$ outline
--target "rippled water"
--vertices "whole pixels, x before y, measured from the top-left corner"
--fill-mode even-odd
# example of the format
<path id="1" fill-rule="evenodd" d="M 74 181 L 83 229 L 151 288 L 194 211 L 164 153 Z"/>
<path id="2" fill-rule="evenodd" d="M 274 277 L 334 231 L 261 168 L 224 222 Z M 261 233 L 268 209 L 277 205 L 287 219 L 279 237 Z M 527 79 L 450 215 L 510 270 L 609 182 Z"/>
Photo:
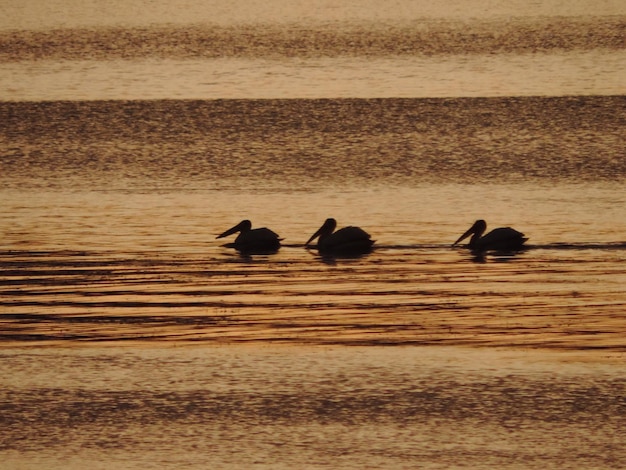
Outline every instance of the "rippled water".
<path id="1" fill-rule="evenodd" d="M 541 465 L 550 468 L 620 468 L 626 460 L 622 435 L 625 408 L 623 366 L 611 359 L 589 363 L 573 357 L 544 354 L 466 350 L 453 348 L 293 348 L 289 347 L 145 348 L 105 349 L 4 350 L 0 364 L 3 377 L 0 439 L 4 464 L 11 468 L 112 468 L 297 468 L 465 467 L 520 469 Z"/>
<path id="2" fill-rule="evenodd" d="M 32 33 L 0 32 L 0 96 L 4 99 L 37 101 L 41 100 L 140 99 L 309 98 L 387 98 L 406 97 L 615 95 L 624 93 L 623 75 L 625 22 L 622 16 L 588 20 L 578 19 L 496 21 L 471 23 L 416 20 L 399 26 L 390 25 L 341 23 L 328 25 L 259 27 L 210 27 L 110 29 L 64 29 Z M 554 31 L 569 31 L 568 35 L 557 35 Z"/>
<path id="3" fill-rule="evenodd" d="M 613 95 L 624 94 L 623 71 L 626 10 L 593 4 L 583 15 L 572 4 L 560 14 L 550 13 L 548 4 L 529 7 L 513 4 L 491 5 L 479 15 L 468 4 L 440 7 L 437 15 L 431 6 L 406 1 L 396 12 L 386 12 L 368 2 L 355 1 L 311 12 L 305 5 L 279 6 L 283 14 L 263 20 L 265 5 L 223 5 L 220 9 L 191 2 L 157 22 L 150 22 L 150 13 L 118 23 L 114 19 L 129 6 L 112 2 L 101 7 L 108 12 L 95 18 L 80 5 L 62 8 L 67 16 L 60 22 L 52 11 L 37 24 L 19 9 L 13 13 L 31 27 L 19 29 L 19 20 L 0 27 L 0 98 L 4 100 L 189 99 L 355 98 Z M 182 20 L 194 9 L 198 14 L 191 22 Z M 155 13 L 159 8 L 152 2 L 145 9 Z M 254 10 L 258 16 L 253 22 L 248 15 Z M 332 14 L 320 18 L 322 10 Z M 300 10 L 301 17 L 289 15 Z"/>
<path id="4" fill-rule="evenodd" d="M 4 103 L 6 140 L 3 174 L 2 303 L 5 341 L 147 339 L 208 341 L 251 340 L 349 344 L 460 344 L 623 349 L 625 194 L 623 187 L 625 158 L 619 142 L 623 125 L 623 97 L 505 99 L 204 101 Z M 359 259 L 323 259 L 302 244 L 329 215 L 338 219 L 341 225 L 360 224 L 377 240 L 375 253 Z M 480 259 L 449 245 L 477 218 L 488 218 L 488 223 L 515 226 L 530 238 L 526 253 Z M 215 236 L 246 217 L 256 226 L 268 225 L 285 239 L 277 255 L 244 257 L 222 246 Z"/>
<path id="5" fill-rule="evenodd" d="M 360 0 L 337 2 L 99 2 L 9 0 L 0 7 L 0 425 L 0 458 L 2 469 L 137 468 L 623 468 L 625 400 L 626 220 L 625 92 L 623 79 L 625 10 L 621 2 L 540 2 L 400 2 L 393 8 Z M 359 258 L 325 258 L 303 244 L 327 217 L 366 229 L 376 241 L 374 252 Z M 530 237 L 526 251 L 477 255 L 451 244 L 479 217 L 491 227 L 512 226 Z M 245 218 L 279 232 L 284 246 L 272 255 L 241 255 L 214 237 Z"/>
<path id="6" fill-rule="evenodd" d="M 510 257 L 488 259 L 485 266 L 476 265 L 476 260 L 445 246 L 380 247 L 375 254 L 360 260 L 324 260 L 300 247 L 283 248 L 279 256 L 245 259 L 222 251 L 198 261 L 197 256 L 134 253 L 118 254 L 79 252 L 13 252 L 3 254 L 4 341 L 115 341 L 119 340 L 240 342 L 251 341 L 329 344 L 455 344 L 546 347 L 550 348 L 623 350 L 624 272 L 619 266 L 625 259 L 623 244 L 533 247 L 531 253 Z"/>
<path id="7" fill-rule="evenodd" d="M 619 143 L 624 126 L 622 97 L 390 100 L 283 100 L 5 103 L 5 154 L 3 161 L 2 303 L 5 341 L 147 339 L 208 341 L 251 340 L 350 344 L 454 344 L 535 345 L 544 347 L 623 349 L 625 231 L 624 154 Z M 359 259 L 324 259 L 302 245 L 326 217 L 336 217 L 341 225 L 360 224 L 377 240 L 375 253 Z M 477 218 L 487 218 L 489 224 L 512 225 L 530 237 L 525 253 L 479 258 L 449 246 Z M 222 246 L 215 236 L 246 217 L 256 226 L 267 225 L 284 237 L 283 248 L 275 255 L 246 257 Z"/>
<path id="8" fill-rule="evenodd" d="M 0 451 L 6 468 L 203 468 L 208 465 L 226 468 L 374 468 L 394 466 L 497 468 L 620 468 L 626 460 L 620 431 L 624 418 L 625 212 L 622 97 L 490 98 L 486 99 L 64 102 L 3 104 L 0 308 L 2 371 Z M 362 258 L 324 258 L 302 245 L 327 216 L 366 228 L 377 241 L 374 252 Z M 449 245 L 479 216 L 491 224 L 512 225 L 529 235 L 528 250 L 514 254 L 491 253 L 481 258 Z M 248 216 L 256 226 L 269 225 L 285 239 L 277 254 L 242 256 L 214 236 Z"/>

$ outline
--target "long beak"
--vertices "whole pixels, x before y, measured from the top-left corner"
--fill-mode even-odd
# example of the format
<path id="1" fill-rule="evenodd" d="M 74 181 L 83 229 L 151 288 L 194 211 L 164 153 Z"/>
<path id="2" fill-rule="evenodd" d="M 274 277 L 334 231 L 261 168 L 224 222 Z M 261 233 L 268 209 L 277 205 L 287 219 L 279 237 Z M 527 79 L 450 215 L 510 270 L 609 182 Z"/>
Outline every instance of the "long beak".
<path id="1" fill-rule="evenodd" d="M 322 226 L 315 232 L 305 244 L 306 245 L 308 245 L 316 238 L 321 234 L 324 227 L 325 226 Z"/>
<path id="2" fill-rule="evenodd" d="M 474 233 L 474 227 L 472 226 L 471 228 L 466 231 L 463 235 L 453 243 L 453 246 L 457 244 L 466 238 Z"/>
<path id="3" fill-rule="evenodd" d="M 231 235 L 240 231 L 241 229 L 241 223 L 240 223 L 235 226 L 229 229 L 216 237 L 217 239 L 225 237 Z"/>

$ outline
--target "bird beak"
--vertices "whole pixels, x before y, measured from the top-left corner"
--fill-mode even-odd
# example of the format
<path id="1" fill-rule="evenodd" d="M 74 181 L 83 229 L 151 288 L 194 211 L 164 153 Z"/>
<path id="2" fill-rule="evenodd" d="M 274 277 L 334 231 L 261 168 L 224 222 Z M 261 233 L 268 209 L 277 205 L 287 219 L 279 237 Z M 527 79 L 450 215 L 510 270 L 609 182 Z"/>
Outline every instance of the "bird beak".
<path id="1" fill-rule="evenodd" d="M 217 239 L 225 237 L 235 233 L 239 232 L 241 228 L 241 223 L 240 223 L 235 226 L 229 229 L 216 237 Z"/>
<path id="2" fill-rule="evenodd" d="M 469 229 L 462 235 L 453 243 L 453 246 L 457 244 L 466 238 L 474 233 L 474 228 L 473 226 Z"/>
<path id="3" fill-rule="evenodd" d="M 324 226 L 322 226 L 315 232 L 305 244 L 305 245 L 309 245 L 312 241 L 320 235 Z"/>

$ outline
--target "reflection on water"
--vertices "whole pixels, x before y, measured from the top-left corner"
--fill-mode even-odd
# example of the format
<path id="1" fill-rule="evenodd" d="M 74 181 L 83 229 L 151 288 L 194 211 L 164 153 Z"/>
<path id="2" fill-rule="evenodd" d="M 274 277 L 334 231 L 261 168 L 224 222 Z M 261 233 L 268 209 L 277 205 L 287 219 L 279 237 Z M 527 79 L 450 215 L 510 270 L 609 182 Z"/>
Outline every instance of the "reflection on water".
<path id="1" fill-rule="evenodd" d="M 1 103 L 5 118 L 0 133 L 3 139 L 0 180 L 6 188 L 117 190 L 127 191 L 208 190 L 240 189 L 243 193 L 306 191 L 330 188 L 344 192 L 375 186 L 421 188 L 426 184 L 466 184 L 489 195 L 492 188 L 477 186 L 535 182 L 551 187 L 554 183 L 619 182 L 625 177 L 626 165 L 621 144 L 626 100 L 623 96 L 596 97 L 337 100 L 260 100 Z M 493 193 L 491 205 L 499 206 L 507 196 Z M 613 198 L 618 200 L 624 193 L 618 190 Z"/>
<path id="2" fill-rule="evenodd" d="M 622 65 L 624 61 L 624 16 L 521 16 L 516 17 L 451 19 L 404 18 L 400 21 L 385 22 L 379 17 L 364 21 L 346 20 L 318 22 L 305 18 L 285 25 L 273 17 L 273 22 L 218 25 L 214 21 L 183 26 L 161 25 L 70 28 L 31 30 L 0 30 L 0 99 L 13 101 L 66 100 L 208 99 L 355 98 L 613 95 L 623 94 Z"/>
<path id="3" fill-rule="evenodd" d="M 131 3 L 124 0 L 111 0 L 96 7 L 80 0 L 49 0 L 44 3 L 34 0 L 6 0 L 3 4 L 3 15 L 0 19 L 0 30 L 25 29 L 29 30 L 50 29 L 63 27 L 126 26 L 143 27 L 167 24 L 190 26 L 200 24 L 234 25 L 261 24 L 326 23 L 335 21 L 395 23 L 423 19 L 436 19 L 517 18 L 529 16 L 539 19 L 547 17 L 577 17 L 622 15 L 626 13 L 623 3 L 618 1 L 595 2 L 591 0 L 575 0 L 564 4 L 558 0 L 548 0 L 532 4 L 532 8 L 525 2 L 470 0 L 446 0 L 434 3 L 428 0 L 399 0 L 394 8 L 368 0 L 348 0 L 340 2 L 325 0 L 312 3 L 289 0 L 216 0 L 209 2 L 201 0 L 136 0 Z"/>
<path id="4" fill-rule="evenodd" d="M 213 23 L 188 25 L 184 27 L 167 27 L 154 25 L 142 28 L 67 28 L 37 31 L 25 30 L 0 31 L 0 58 L 9 61 L 28 61 L 36 59 L 103 61 L 109 59 L 169 58 L 184 59 L 238 57 L 254 58 L 369 57 L 385 57 L 392 59 L 402 56 L 431 57 L 437 55 L 455 56 L 521 54 L 556 52 L 557 57 L 564 52 L 620 50 L 624 48 L 622 33 L 625 27 L 624 18 L 594 16 L 562 17 L 527 17 L 456 21 L 416 19 L 394 22 L 341 22 L 274 24 L 268 23 L 241 24 L 234 26 L 218 26 Z"/>
<path id="5" fill-rule="evenodd" d="M 382 58 L 377 57 L 285 58 L 254 59 L 226 58 L 195 60 L 166 59 L 156 60 L 146 59 L 93 61 L 77 60 L 20 62 L 0 64 L 0 98 L 6 100 L 43 100 L 222 99 L 357 98 L 436 97 L 465 96 L 469 97 L 502 96 L 615 95 L 624 93 L 622 70 L 626 51 L 605 51 L 579 52 L 567 54 L 484 55 Z"/>
<path id="6" fill-rule="evenodd" d="M 401 1 L 391 9 L 385 2 L 239 2 L 108 2 L 7 0 L 0 8 L 0 202 L 0 459 L 3 469 L 216 468 L 625 468 L 624 333 L 626 243 L 623 68 L 624 8 L 613 2 L 528 3 L 469 1 Z M 303 246 L 307 238 L 327 217 L 366 228 L 377 241 L 374 252 L 358 258 L 323 257 Z M 468 249 L 449 246 L 468 225 L 481 217 L 493 226 L 512 225 L 530 236 L 527 250 L 515 254 L 489 253 L 479 260 Z M 214 238 L 234 221 L 250 218 L 255 226 L 275 227 L 286 242 L 275 254 L 242 255 Z"/>
<path id="7" fill-rule="evenodd" d="M 477 267 L 475 256 L 465 250 L 441 246 L 419 247 L 379 246 L 373 253 L 359 258 L 328 258 L 306 251 L 301 245 L 283 247 L 276 255 L 239 255 L 226 249 L 206 257 L 191 254 L 169 255 L 155 253 L 117 254 L 78 252 L 6 252 L 1 255 L 4 268 L 1 297 L 4 342 L 54 341 L 59 342 L 84 341 L 248 342 L 252 341 L 323 344 L 429 344 L 521 346 L 583 350 L 588 349 L 624 350 L 623 332 L 626 301 L 622 287 L 626 279 L 621 267 L 626 255 L 623 244 L 599 248 L 579 247 L 565 250 L 557 246 L 536 247 L 514 256 L 487 255 Z"/>
<path id="8" fill-rule="evenodd" d="M 596 348 L 623 349 L 625 195 L 623 184 L 626 171 L 622 142 L 624 98 L 612 97 L 390 100 L 262 100 L 5 103 L 0 180 L 2 184 L 0 301 L 5 341 L 100 341 L 104 340 L 265 341 L 350 344 L 458 344 L 521 345 L 573 349 Z M 361 225 L 376 241 L 374 253 L 358 259 L 325 259 L 303 247 L 308 237 L 330 216 L 341 226 Z M 529 236 L 528 250 L 512 257 L 491 253 L 478 263 L 469 250 L 450 246 L 473 221 L 484 218 L 491 227 L 512 226 Z M 214 238 L 237 219 L 272 228 L 285 240 L 275 255 L 243 257 Z"/>
<path id="9" fill-rule="evenodd" d="M 588 364 L 575 356 L 437 348 L 291 348 L 250 346 L 222 348 L 141 348 L 22 350 L 4 350 L 0 363 L 0 402 L 5 403 L 0 419 L 0 454 L 6 468 L 53 468 L 148 467 L 169 468 L 355 468 L 406 467 L 437 468 L 463 465 L 478 469 L 522 469 L 541 465 L 558 468 L 621 468 L 626 462 L 622 429 L 626 423 L 622 358 L 605 358 Z"/>

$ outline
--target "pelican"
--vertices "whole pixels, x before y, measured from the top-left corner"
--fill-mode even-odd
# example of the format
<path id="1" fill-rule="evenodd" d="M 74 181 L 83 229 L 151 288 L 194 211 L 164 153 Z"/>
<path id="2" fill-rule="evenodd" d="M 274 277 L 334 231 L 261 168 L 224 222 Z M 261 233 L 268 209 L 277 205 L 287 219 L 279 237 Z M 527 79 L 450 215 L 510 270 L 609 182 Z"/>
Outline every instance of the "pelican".
<path id="1" fill-rule="evenodd" d="M 328 218 L 324 223 L 310 238 L 305 245 L 309 245 L 315 238 L 319 237 L 317 245 L 318 250 L 323 253 L 348 254 L 361 254 L 369 252 L 375 240 L 371 240 L 370 235 L 360 228 L 352 226 L 345 227 L 335 232 L 334 231 L 337 225 L 336 219 Z"/>
<path id="2" fill-rule="evenodd" d="M 478 251 L 482 251 L 495 250 L 500 251 L 519 250 L 527 240 L 524 234 L 512 228 L 508 227 L 497 228 L 482 236 L 488 226 L 484 220 L 478 220 L 452 245 L 454 246 L 472 234 L 468 247 L 473 250 Z"/>
<path id="3" fill-rule="evenodd" d="M 252 225 L 250 220 L 243 220 L 242 222 L 224 232 L 216 237 L 217 239 L 225 237 L 238 232 L 240 234 L 236 237 L 235 242 L 227 245 L 235 248 L 240 251 L 249 252 L 270 252 L 278 250 L 281 240 L 277 234 L 268 228 L 263 228 L 251 229 Z"/>

